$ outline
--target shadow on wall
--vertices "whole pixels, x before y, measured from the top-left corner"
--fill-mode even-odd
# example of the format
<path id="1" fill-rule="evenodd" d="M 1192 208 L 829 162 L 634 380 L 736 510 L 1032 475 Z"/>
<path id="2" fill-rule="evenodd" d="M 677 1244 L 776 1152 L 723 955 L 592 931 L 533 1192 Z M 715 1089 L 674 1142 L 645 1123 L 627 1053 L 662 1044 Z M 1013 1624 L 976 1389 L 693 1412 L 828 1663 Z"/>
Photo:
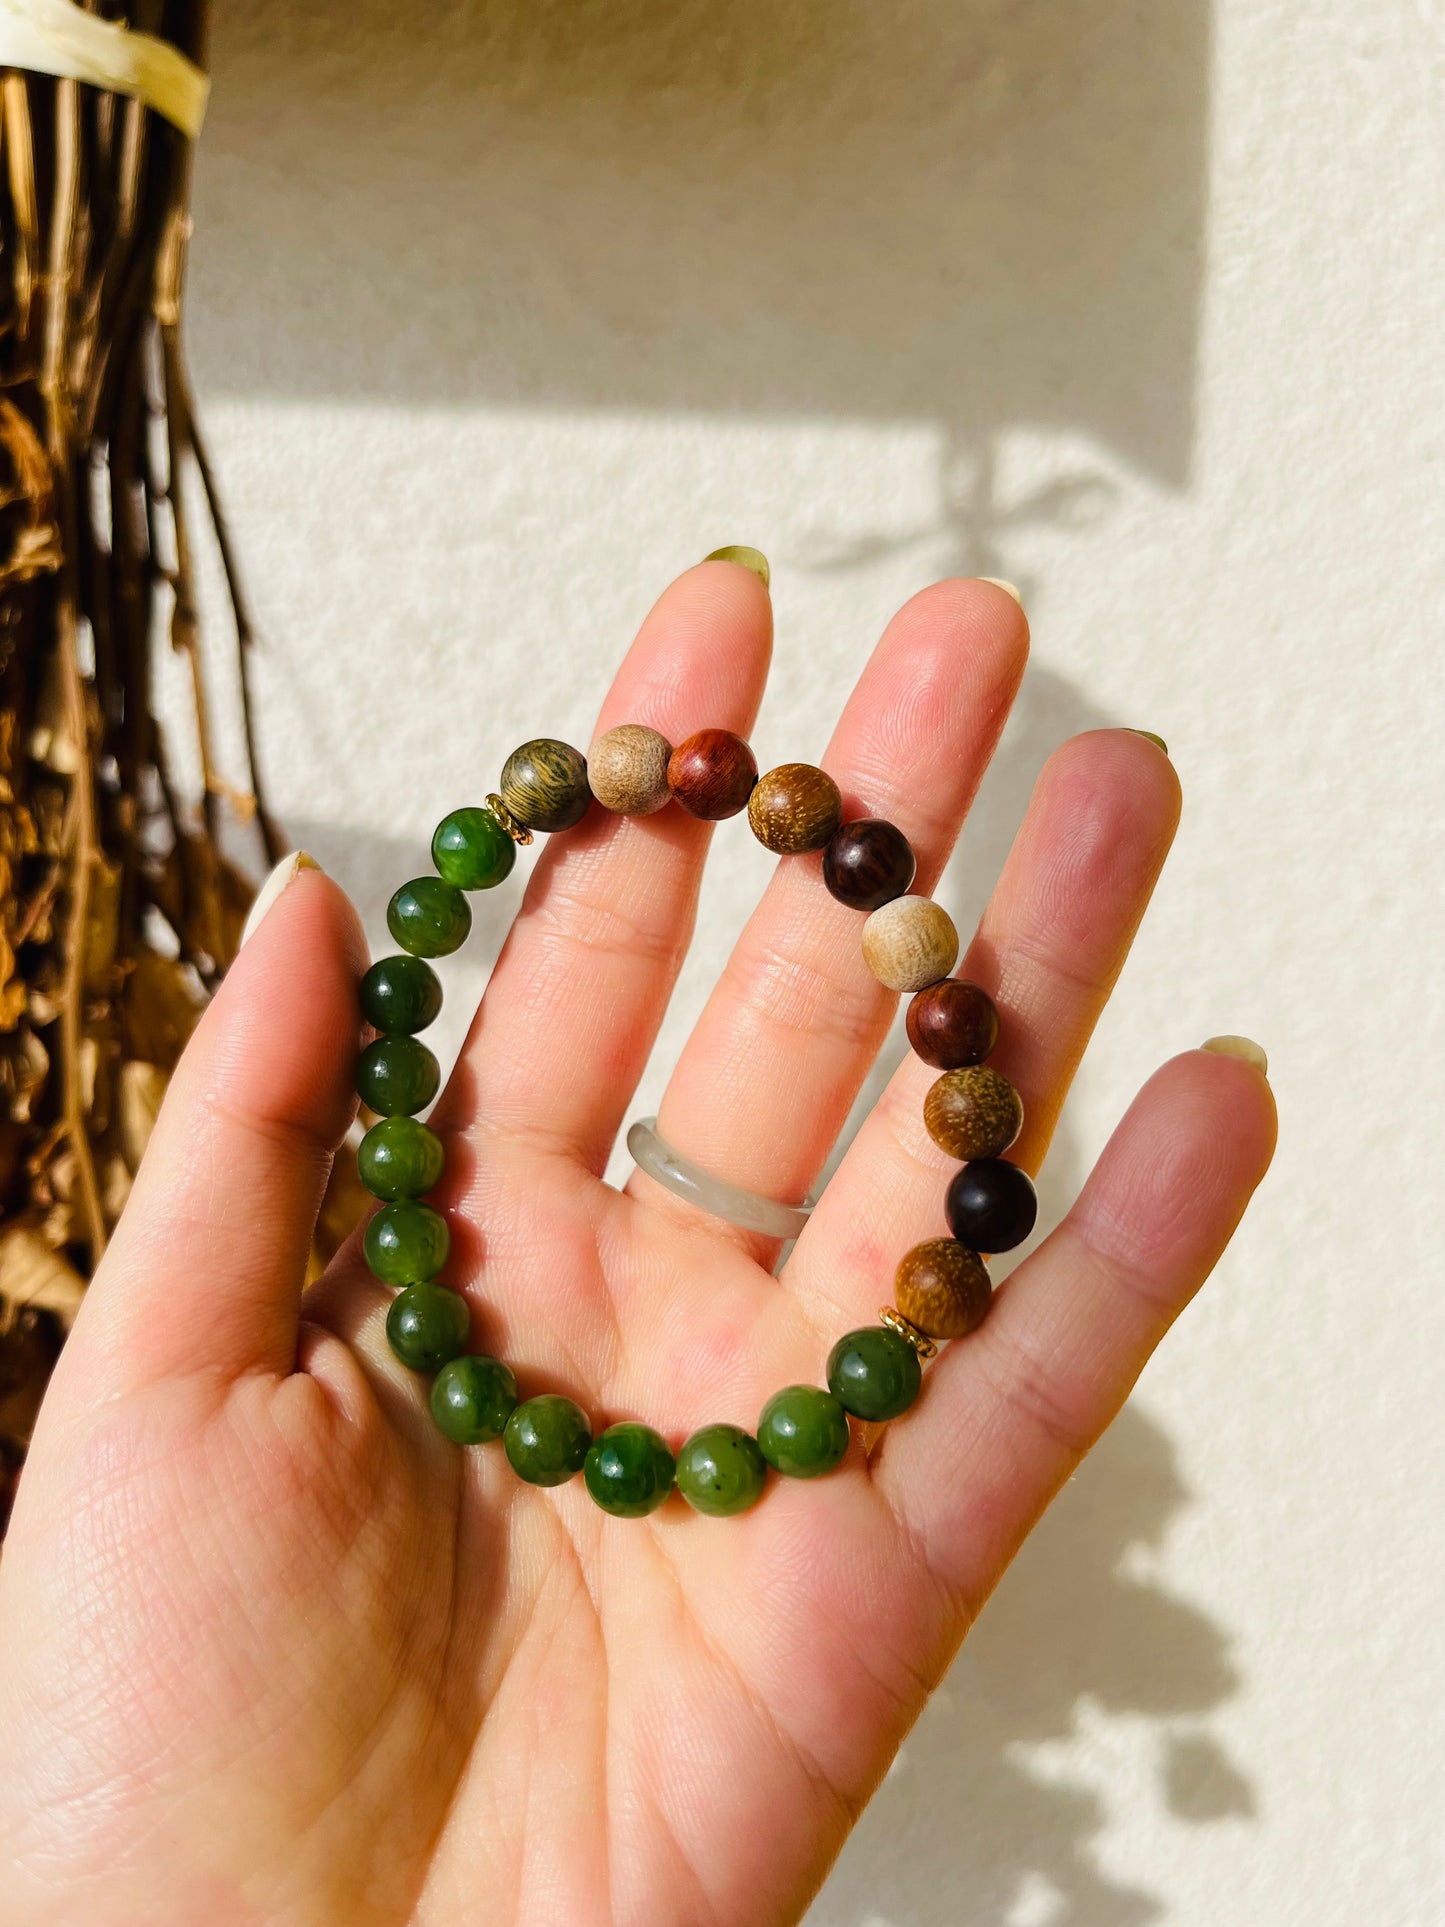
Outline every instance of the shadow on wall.
<path id="1" fill-rule="evenodd" d="M 1254 1790 L 1208 1730 L 1205 1716 L 1238 1689 L 1227 1634 L 1196 1609 L 1138 1575 L 1138 1564 L 1163 1545 L 1172 1517 L 1189 1502 L 1166 1433 L 1131 1403 L 1055 1502 L 1013 1564 L 865 1815 L 808 1919 L 810 1927 L 1139 1927 L 1165 1917 L 1167 1901 L 1111 1878 L 1092 1848 L 1111 1817 L 1093 1790 L 1038 1771 L 1020 1749 L 1075 1736 L 1082 1708 L 1152 1720 L 1157 1726 L 1161 1812 L 1195 1825 L 1254 1816 Z M 972 928 L 1006 856 L 1041 768 L 1054 748 L 1075 733 L 1112 724 L 1063 676 L 1033 667 L 939 893 L 964 931 Z M 1040 1227 L 1020 1258 L 1059 1222 L 1083 1184 L 1087 1166 L 1066 1108 L 1039 1180 Z M 868 1079 L 834 1163 L 908 1047 L 899 1027 Z M 994 1261 L 995 1277 L 1005 1276 L 1010 1261 Z"/>
<path id="2" fill-rule="evenodd" d="M 1036 1770 L 1021 1749 L 1071 1737 L 1081 1702 L 1106 1715 L 1139 1715 L 1160 1722 L 1161 1810 L 1193 1823 L 1253 1815 L 1252 1791 L 1197 1719 L 1233 1692 L 1237 1683 L 1222 1633 L 1187 1603 L 1123 1568 L 1161 1543 L 1173 1513 L 1187 1501 L 1165 1434 L 1131 1404 L 1056 1501 L 1014 1563 L 863 1818 L 809 1918 L 810 1927 L 1085 1927 L 1140 1927 L 1166 1917 L 1166 1900 L 1111 1878 L 1090 1849 L 1110 1817 L 1091 1788 Z"/>
<path id="3" fill-rule="evenodd" d="M 946 430 L 942 516 L 978 528 L 987 560 L 994 440 L 1006 427 L 1091 433 L 1167 485 L 1182 485 L 1190 462 L 1209 60 L 1208 0 L 935 0 L 884 8 L 865 0 L 638 0 L 430 0 L 399 10 L 384 0 L 261 0 L 217 18 L 214 98 L 200 157 L 193 347 L 203 393 L 383 400 L 928 422 Z M 1071 490 L 1024 513 L 1073 513 Z"/>

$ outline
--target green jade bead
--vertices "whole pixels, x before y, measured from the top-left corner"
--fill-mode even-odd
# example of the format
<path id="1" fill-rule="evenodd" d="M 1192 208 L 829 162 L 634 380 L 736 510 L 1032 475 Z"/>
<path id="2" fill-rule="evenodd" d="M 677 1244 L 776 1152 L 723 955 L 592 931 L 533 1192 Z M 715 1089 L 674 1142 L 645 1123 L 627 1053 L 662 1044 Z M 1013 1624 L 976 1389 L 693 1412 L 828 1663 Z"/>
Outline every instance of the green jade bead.
<path id="1" fill-rule="evenodd" d="M 545 1394 L 519 1404 L 508 1419 L 503 1434 L 504 1451 L 515 1473 L 525 1482 L 542 1487 L 552 1487 L 566 1482 L 582 1469 L 592 1440 L 588 1420 L 577 1403 L 561 1395 Z"/>
<path id="2" fill-rule="evenodd" d="M 398 888 L 388 905 L 387 920 L 391 935 L 401 948 L 416 957 L 446 956 L 461 947 L 471 929 L 471 909 L 460 890 L 437 877 L 419 877 Z"/>
<path id="3" fill-rule="evenodd" d="M 406 1199 L 385 1205 L 368 1223 L 364 1236 L 364 1251 L 369 1268 L 382 1283 L 402 1287 L 432 1279 L 446 1262 L 450 1248 L 450 1234 L 446 1219 L 432 1207 L 414 1200 Z"/>
<path id="4" fill-rule="evenodd" d="M 444 882 L 466 892 L 491 888 L 503 882 L 514 868 L 517 845 L 491 809 L 470 806 L 450 813 L 438 826 L 432 839 L 431 852 L 435 868 Z"/>
<path id="5" fill-rule="evenodd" d="M 626 1422 L 609 1427 L 594 1440 L 583 1463 L 584 1479 L 591 1497 L 603 1511 L 620 1518 L 637 1518 L 649 1515 L 665 1502 L 674 1485 L 675 1459 L 661 1436 L 645 1424 Z"/>
<path id="6" fill-rule="evenodd" d="M 431 1389 L 430 1406 L 434 1421 L 443 1434 L 459 1445 L 480 1445 L 501 1437 L 518 1400 L 515 1376 L 502 1361 L 482 1355 L 467 1354 L 450 1359 L 438 1372 Z"/>
<path id="7" fill-rule="evenodd" d="M 430 1050 L 413 1037 L 403 1035 L 378 1037 L 359 1054 L 354 1082 L 362 1103 L 383 1118 L 410 1114 L 425 1108 L 436 1095 L 440 1076 L 439 1062 Z"/>
<path id="8" fill-rule="evenodd" d="M 470 1312 L 465 1300 L 458 1293 L 432 1282 L 417 1282 L 400 1291 L 389 1308 L 386 1325 L 388 1339 L 395 1356 L 410 1369 L 424 1373 L 437 1372 L 464 1352 L 470 1327 Z"/>
<path id="9" fill-rule="evenodd" d="M 421 958 L 402 954 L 378 960 L 365 972 L 360 985 L 360 1002 L 364 1019 L 381 1033 L 411 1034 L 429 1027 L 442 1007 L 442 987 L 434 971 Z"/>
<path id="10" fill-rule="evenodd" d="M 358 1173 L 364 1186 L 375 1196 L 388 1201 L 420 1197 L 434 1188 L 444 1169 L 444 1151 L 441 1141 L 431 1129 L 410 1116 L 395 1116 L 382 1119 L 365 1134 L 357 1152 Z"/>
<path id="11" fill-rule="evenodd" d="M 847 1415 L 835 1395 L 811 1385 L 796 1385 L 784 1388 L 768 1400 L 758 1421 L 757 1442 L 761 1453 L 774 1470 L 786 1477 L 810 1479 L 831 1471 L 845 1455 L 850 1440 Z"/>
<path id="12" fill-rule="evenodd" d="M 729 1424 L 713 1424 L 690 1435 L 677 1456 L 675 1477 L 678 1490 L 694 1509 L 708 1516 L 731 1517 L 750 1508 L 761 1497 L 768 1468 L 756 1440 L 740 1428 Z"/>
<path id="13" fill-rule="evenodd" d="M 833 1347 L 828 1359 L 827 1374 L 829 1390 L 845 1410 L 863 1421 L 878 1422 L 894 1419 L 910 1408 L 921 1390 L 921 1368 L 915 1348 L 900 1334 L 882 1325 L 862 1328 L 845 1335 Z"/>

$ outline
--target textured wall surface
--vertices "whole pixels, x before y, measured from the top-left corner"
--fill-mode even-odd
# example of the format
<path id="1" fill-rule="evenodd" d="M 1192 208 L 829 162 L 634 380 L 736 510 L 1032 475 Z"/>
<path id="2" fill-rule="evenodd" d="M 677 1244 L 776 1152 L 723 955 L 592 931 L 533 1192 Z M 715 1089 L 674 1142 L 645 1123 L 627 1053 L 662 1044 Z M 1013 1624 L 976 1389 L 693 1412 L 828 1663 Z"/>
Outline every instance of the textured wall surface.
<path id="1" fill-rule="evenodd" d="M 1044 1175 L 1046 1215 L 1056 1219 L 1128 1098 L 1159 1058 L 1225 1028 L 1265 1042 L 1282 1115 L 1281 1155 L 1232 1252 L 1005 1580 L 815 1905 L 810 1927 L 1432 1927 L 1445 1917 L 1439 1775 L 1442 1650 L 1442 862 L 1445 30 L 1439 0 L 913 0 L 423 2 L 261 0 L 221 12 L 192 263 L 194 368 L 265 636 L 257 667 L 264 757 L 282 820 L 357 896 L 372 928 L 445 807 L 480 797 L 512 743 L 543 728 L 585 743 L 610 667 L 661 584 L 720 542 L 755 542 L 772 557 L 779 642 L 759 759 L 817 754 L 843 688 L 896 603 L 940 573 L 998 573 L 1022 583 L 1036 648 L 1025 696 L 941 895 L 972 918 L 1049 748 L 1079 727 L 1129 721 L 1167 736 L 1187 795 L 1183 834 Z M 748 837 L 719 838 L 696 949 L 637 1110 L 649 1102 L 768 867 Z M 452 1009 L 480 984 L 518 880 L 484 908 Z"/>

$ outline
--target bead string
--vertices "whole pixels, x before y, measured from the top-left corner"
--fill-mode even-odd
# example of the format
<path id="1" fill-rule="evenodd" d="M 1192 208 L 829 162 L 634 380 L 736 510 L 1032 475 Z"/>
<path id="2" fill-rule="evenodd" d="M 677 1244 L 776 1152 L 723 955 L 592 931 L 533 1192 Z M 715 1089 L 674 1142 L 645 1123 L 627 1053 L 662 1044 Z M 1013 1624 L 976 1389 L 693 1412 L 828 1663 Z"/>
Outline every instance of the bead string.
<path id="1" fill-rule="evenodd" d="M 872 818 L 844 822 L 838 785 L 816 766 L 789 762 L 760 776 L 749 745 L 730 731 L 706 728 L 675 747 L 650 727 L 626 723 L 601 735 L 588 758 L 557 739 L 535 739 L 514 750 L 485 806 L 459 809 L 442 820 L 431 841 L 435 873 L 405 883 L 390 900 L 387 925 L 401 952 L 372 964 L 360 983 L 361 1012 L 379 1035 L 359 1053 L 356 1080 L 362 1103 L 378 1116 L 357 1150 L 361 1181 L 382 1203 L 364 1231 L 365 1256 L 377 1279 L 399 1289 L 387 1316 L 388 1342 L 402 1364 L 433 1376 L 429 1406 L 440 1430 L 461 1445 L 498 1440 L 518 1477 L 537 1486 L 559 1485 L 581 1471 L 593 1500 L 615 1517 L 645 1517 L 676 1488 L 698 1512 L 722 1517 L 744 1511 L 761 1496 L 769 1468 L 785 1477 L 812 1478 L 833 1469 L 848 1449 L 850 1417 L 869 1424 L 893 1419 L 911 1407 L 921 1388 L 921 1360 L 975 1329 L 987 1312 L 992 1286 L 982 1253 L 1010 1250 L 1033 1230 L 1037 1199 L 1028 1175 L 1003 1157 L 1022 1128 L 1022 1104 L 1011 1083 L 984 1063 L 998 1039 L 998 1012 L 981 987 L 951 975 L 959 953 L 958 932 L 941 905 L 911 892 L 915 853 L 896 825 Z M 837 900 L 866 914 L 860 938 L 868 968 L 886 988 L 911 994 L 906 1030 L 914 1052 L 940 1073 L 924 1100 L 924 1122 L 935 1143 L 961 1162 L 947 1189 L 949 1235 L 915 1245 L 896 1268 L 895 1305 L 882 1308 L 878 1324 L 846 1333 L 828 1354 L 826 1386 L 790 1385 L 767 1400 L 753 1434 L 729 1424 L 710 1424 L 688 1436 L 675 1456 L 655 1429 L 629 1420 L 593 1436 L 587 1416 L 573 1400 L 552 1393 L 521 1400 L 513 1373 L 503 1361 L 466 1352 L 471 1313 L 461 1294 L 435 1282 L 450 1253 L 445 1217 L 423 1199 L 441 1179 L 445 1154 L 439 1137 L 415 1116 L 438 1092 L 438 1060 L 417 1038 L 441 1009 L 441 985 L 426 959 L 455 952 L 471 930 L 467 893 L 496 886 L 511 873 L 518 845 L 578 824 L 594 800 L 614 813 L 645 817 L 672 803 L 707 821 L 746 813 L 760 843 L 782 856 L 821 851 L 823 884 Z"/>

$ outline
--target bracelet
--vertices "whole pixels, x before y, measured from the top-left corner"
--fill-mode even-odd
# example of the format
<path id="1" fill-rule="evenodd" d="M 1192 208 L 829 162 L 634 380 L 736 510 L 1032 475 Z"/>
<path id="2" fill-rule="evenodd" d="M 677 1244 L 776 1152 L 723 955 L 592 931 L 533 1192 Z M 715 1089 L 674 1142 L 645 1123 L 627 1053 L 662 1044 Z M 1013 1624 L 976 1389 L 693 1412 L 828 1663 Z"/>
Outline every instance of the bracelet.
<path id="1" fill-rule="evenodd" d="M 435 873 L 405 883 L 390 900 L 387 923 L 401 953 L 375 962 L 360 982 L 361 1013 L 379 1035 L 360 1052 L 355 1079 L 362 1102 L 378 1116 L 357 1149 L 360 1180 L 382 1203 L 363 1234 L 366 1260 L 378 1280 L 399 1289 L 386 1318 L 391 1351 L 410 1370 L 433 1375 L 429 1406 L 440 1431 L 461 1446 L 498 1440 L 519 1479 L 549 1488 L 582 1473 L 593 1500 L 614 1517 L 646 1517 L 676 1489 L 701 1514 L 740 1514 L 760 1498 L 768 1472 L 804 1479 L 830 1472 L 848 1450 L 850 1417 L 871 1425 L 903 1415 L 921 1391 L 921 1361 L 978 1327 L 993 1291 L 983 1254 L 1011 1250 L 1032 1231 L 1038 1206 L 1029 1176 L 1003 1157 L 1022 1128 L 1022 1104 L 1010 1081 L 984 1063 L 998 1039 L 998 1013 L 983 988 L 951 974 L 959 953 L 958 933 L 942 906 L 910 891 L 916 860 L 904 833 L 884 819 L 844 820 L 838 785 L 819 767 L 789 762 L 760 776 L 748 743 L 725 729 L 703 729 L 675 747 L 645 725 L 624 724 L 601 735 L 588 758 L 558 739 L 533 739 L 512 752 L 486 805 L 456 810 L 439 824 L 431 844 Z M 435 1281 L 450 1253 L 448 1222 L 424 1197 L 442 1178 L 443 1143 L 416 1115 L 437 1095 L 440 1066 L 417 1036 L 440 1012 L 442 988 L 427 959 L 455 952 L 471 930 L 467 893 L 496 886 L 511 873 L 518 845 L 575 827 L 595 800 L 612 813 L 645 817 L 672 803 L 707 821 L 746 813 L 755 836 L 781 857 L 821 851 L 823 883 L 836 900 L 867 915 L 860 936 L 867 966 L 886 988 L 911 994 L 906 1030 L 913 1050 L 940 1073 L 924 1100 L 924 1122 L 935 1143 L 962 1163 L 946 1190 L 949 1235 L 915 1245 L 897 1266 L 894 1305 L 836 1342 L 826 1362 L 826 1386 L 790 1385 L 767 1400 L 753 1434 L 731 1424 L 704 1424 L 674 1452 L 655 1429 L 628 1420 L 593 1436 L 587 1415 L 571 1398 L 551 1393 L 524 1399 L 504 1361 L 465 1352 L 471 1317 L 465 1298 Z"/>

